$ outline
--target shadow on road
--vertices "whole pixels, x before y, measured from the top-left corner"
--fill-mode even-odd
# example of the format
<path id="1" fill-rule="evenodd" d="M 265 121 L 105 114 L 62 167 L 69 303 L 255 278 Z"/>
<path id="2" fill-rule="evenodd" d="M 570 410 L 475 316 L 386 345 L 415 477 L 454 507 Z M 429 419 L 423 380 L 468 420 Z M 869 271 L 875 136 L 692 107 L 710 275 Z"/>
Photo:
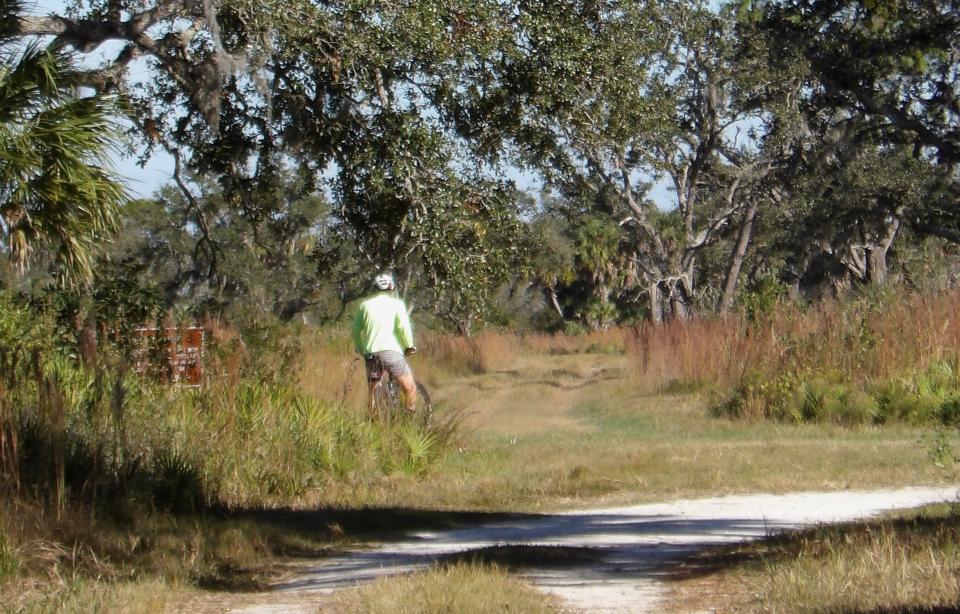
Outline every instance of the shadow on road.
<path id="1" fill-rule="evenodd" d="M 275 508 L 265 509 L 218 509 L 210 511 L 212 515 L 229 520 L 246 520 L 311 537 L 364 542 L 374 540 L 378 542 L 398 540 L 413 531 L 424 530 L 450 530 L 495 522 L 523 522 L 540 519 L 541 515 L 516 513 L 457 511 L 437 511 L 406 508 L 387 508 L 365 507 L 361 508 L 334 508 L 308 509 Z"/>
<path id="2" fill-rule="evenodd" d="M 479 514 L 481 524 L 463 526 L 479 516 L 472 513 L 437 514 L 433 526 L 425 526 L 433 514 L 401 510 L 394 512 L 413 532 L 401 541 L 386 544 L 375 549 L 355 551 L 329 557 L 297 579 L 275 587 L 281 590 L 322 590 L 362 584 L 382 576 L 416 571 L 433 565 L 465 562 L 496 565 L 521 572 L 542 586 L 572 586 L 607 581 L 621 581 L 641 578 L 664 579 L 676 564 L 703 548 L 705 544 L 753 537 L 774 528 L 764 522 L 750 519 L 687 519 L 665 516 L 643 516 L 608 514 L 571 514 L 547 516 Z"/>

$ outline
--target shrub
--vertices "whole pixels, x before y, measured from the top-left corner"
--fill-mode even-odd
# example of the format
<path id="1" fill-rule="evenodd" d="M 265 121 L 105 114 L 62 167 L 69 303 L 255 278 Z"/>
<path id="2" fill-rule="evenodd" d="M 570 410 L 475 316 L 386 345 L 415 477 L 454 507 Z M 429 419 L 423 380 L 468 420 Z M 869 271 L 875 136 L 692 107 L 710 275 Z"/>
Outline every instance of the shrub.
<path id="1" fill-rule="evenodd" d="M 900 421 L 914 423 L 928 422 L 937 417 L 942 398 L 930 393 L 919 393 L 909 382 L 901 381 L 895 381 L 883 387 L 877 395 L 878 409 L 878 422 L 884 423 Z"/>
<path id="2" fill-rule="evenodd" d="M 775 277 L 768 275 L 753 281 L 750 285 L 742 294 L 739 302 L 744 316 L 750 321 L 755 321 L 771 317 L 774 313 L 781 300 L 786 293 L 786 286 Z"/>
<path id="3" fill-rule="evenodd" d="M 945 399 L 941 404 L 938 411 L 938 416 L 941 422 L 946 425 L 956 427 L 960 427 L 960 395 Z"/>
<path id="4" fill-rule="evenodd" d="M 408 425 L 371 425 L 364 413 L 330 400 L 321 400 L 298 391 L 296 382 L 272 368 L 258 367 L 212 378 L 199 390 L 166 387 L 125 370 L 121 361 L 111 366 L 107 352 L 98 366 L 87 368 L 51 344 L 46 324 L 0 295 L 0 343 L 0 375 L 0 434 L 7 443 L 0 458 L 0 488 L 61 510 L 70 502 L 92 506 L 118 517 L 143 508 L 190 514 L 209 505 L 261 505 L 282 502 L 289 504 L 347 480 L 363 482 L 394 471 L 420 475 L 442 454 L 451 431 L 414 432 Z M 287 365 L 289 347 L 284 344 L 279 361 Z M 260 364 L 269 363 L 269 356 L 261 355 Z"/>
<path id="5" fill-rule="evenodd" d="M 849 426 L 868 424 L 875 422 L 878 414 L 878 405 L 873 397 L 860 390 L 849 390 L 840 403 L 833 411 L 828 412 L 832 421 L 842 425 Z"/>

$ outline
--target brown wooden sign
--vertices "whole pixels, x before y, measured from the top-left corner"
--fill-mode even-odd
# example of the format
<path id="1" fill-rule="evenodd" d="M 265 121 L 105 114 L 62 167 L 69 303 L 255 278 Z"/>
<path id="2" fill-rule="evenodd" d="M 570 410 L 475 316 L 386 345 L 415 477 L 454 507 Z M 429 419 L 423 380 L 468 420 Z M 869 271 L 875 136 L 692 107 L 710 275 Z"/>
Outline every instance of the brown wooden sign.
<path id="1" fill-rule="evenodd" d="M 199 327 L 169 327 L 162 329 L 155 327 L 144 327 L 136 329 L 137 345 L 134 355 L 134 368 L 138 373 L 156 376 L 164 381 L 183 386 L 198 386 L 202 383 L 205 346 L 205 330 Z"/>

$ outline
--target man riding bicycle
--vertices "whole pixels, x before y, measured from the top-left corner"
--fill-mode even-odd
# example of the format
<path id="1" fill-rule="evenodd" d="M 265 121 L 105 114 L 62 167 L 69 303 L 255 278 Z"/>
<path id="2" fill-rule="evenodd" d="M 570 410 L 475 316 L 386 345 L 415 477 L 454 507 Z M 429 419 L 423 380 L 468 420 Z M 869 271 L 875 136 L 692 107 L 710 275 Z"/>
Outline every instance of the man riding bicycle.
<path id="1" fill-rule="evenodd" d="M 394 279 L 390 273 L 382 272 L 374 278 L 376 293 L 361 303 L 354 317 L 352 334 L 355 350 L 364 357 L 368 383 L 368 404 L 372 413 L 374 404 L 374 391 L 382 375 L 381 369 L 385 369 L 393 378 L 402 390 L 407 410 L 413 414 L 417 398 L 417 389 L 413 374 L 405 357 L 416 352 L 409 316 L 404 301 L 396 296 Z"/>

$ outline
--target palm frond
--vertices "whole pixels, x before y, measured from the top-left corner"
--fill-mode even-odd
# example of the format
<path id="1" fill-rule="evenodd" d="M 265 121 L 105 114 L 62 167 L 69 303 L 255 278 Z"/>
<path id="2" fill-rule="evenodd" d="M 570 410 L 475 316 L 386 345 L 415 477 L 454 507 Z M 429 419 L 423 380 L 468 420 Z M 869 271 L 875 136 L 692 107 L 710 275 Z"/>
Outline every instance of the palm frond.
<path id="1" fill-rule="evenodd" d="M 114 97 L 80 95 L 78 77 L 68 56 L 50 51 L 35 43 L 19 51 L 5 44 L 0 30 L 0 204 L 0 228 L 5 234 L 4 248 L 10 260 L 22 267 L 36 249 L 51 251 L 65 283 L 78 283 L 90 278 L 92 260 L 97 248 L 117 230 L 122 207 L 130 199 L 118 176 L 106 167 L 110 154 L 119 150 L 121 129 L 117 121 L 118 109 Z M 0 0 L 0 15 L 12 4 Z"/>

